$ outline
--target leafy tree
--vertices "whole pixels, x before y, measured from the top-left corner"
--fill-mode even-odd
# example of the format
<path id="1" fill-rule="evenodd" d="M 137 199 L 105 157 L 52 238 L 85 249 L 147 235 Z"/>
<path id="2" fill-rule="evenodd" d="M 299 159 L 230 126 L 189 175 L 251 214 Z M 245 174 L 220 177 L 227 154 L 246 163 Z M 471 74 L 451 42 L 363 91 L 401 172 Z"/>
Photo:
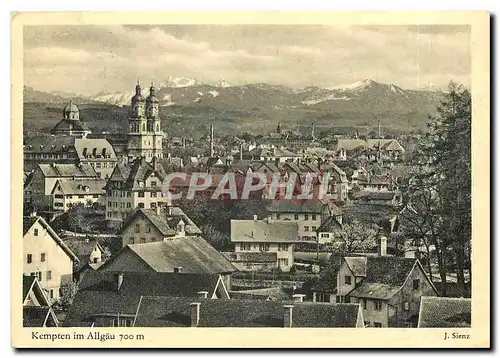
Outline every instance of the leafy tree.
<path id="1" fill-rule="evenodd" d="M 348 253 L 357 252 L 366 252 L 372 249 L 376 246 L 376 241 L 378 230 L 372 226 L 367 226 L 355 220 L 349 223 L 344 223 L 341 230 L 335 235 L 335 238 L 331 244 L 332 249 L 336 252 Z"/>
<path id="2" fill-rule="evenodd" d="M 57 306 L 64 310 L 69 308 L 73 302 L 74 298 L 75 297 L 78 290 L 78 284 L 74 282 L 71 282 L 61 287 L 61 295 L 59 301 L 57 302 Z"/>
<path id="3" fill-rule="evenodd" d="M 436 115 L 429 118 L 428 133 L 421 140 L 414 154 L 413 162 L 419 171 L 410 184 L 410 201 L 415 210 L 415 215 L 407 215 L 406 219 L 413 226 L 412 230 L 419 232 L 422 239 L 429 245 L 433 245 L 443 289 L 442 295 L 446 295 L 446 274 L 455 273 L 459 287 L 464 295 L 466 274 L 470 274 L 471 210 L 471 141 L 471 93 L 464 87 L 451 82 Z"/>

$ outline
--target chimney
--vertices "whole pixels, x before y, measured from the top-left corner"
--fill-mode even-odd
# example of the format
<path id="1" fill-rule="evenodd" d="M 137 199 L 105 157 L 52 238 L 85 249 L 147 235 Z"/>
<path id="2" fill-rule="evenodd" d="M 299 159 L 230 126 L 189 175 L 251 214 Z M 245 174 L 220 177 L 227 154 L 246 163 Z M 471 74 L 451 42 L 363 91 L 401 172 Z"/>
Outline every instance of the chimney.
<path id="1" fill-rule="evenodd" d="M 312 124 L 311 137 L 314 138 L 315 138 L 315 125 L 314 123 Z"/>
<path id="2" fill-rule="evenodd" d="M 240 160 L 243 160 L 243 143 L 241 143 L 240 146 L 240 151 L 239 156 Z"/>
<path id="3" fill-rule="evenodd" d="M 272 223 L 272 215 L 269 215 L 267 218 L 267 223 L 270 224 Z"/>
<path id="4" fill-rule="evenodd" d="M 200 315 L 200 309 L 201 303 L 197 302 L 196 302 L 190 304 L 191 318 L 191 327 L 197 327 L 199 323 Z"/>
<path id="5" fill-rule="evenodd" d="M 291 297 L 293 297 L 293 301 L 296 302 L 303 302 L 304 300 L 305 294 L 295 294 Z"/>
<path id="6" fill-rule="evenodd" d="M 258 220 L 258 216 L 257 215 L 253 215 L 253 220 L 256 221 Z"/>
<path id="7" fill-rule="evenodd" d="M 283 306 L 285 311 L 284 314 L 284 326 L 285 328 L 289 328 L 293 327 L 293 305 L 285 305 Z"/>
<path id="8" fill-rule="evenodd" d="M 180 273 L 182 269 L 182 267 L 178 266 L 180 267 L 174 267 L 174 273 Z"/>
<path id="9" fill-rule="evenodd" d="M 381 256 L 387 256 L 387 238 L 384 236 L 380 236 L 379 240 L 378 251 L 378 255 Z"/>
<path id="10" fill-rule="evenodd" d="M 172 206 L 171 202 L 168 202 L 166 206 L 166 216 L 168 217 L 172 216 Z"/>
<path id="11" fill-rule="evenodd" d="M 117 293 L 119 291 L 123 283 L 124 275 L 123 273 L 117 273 L 119 274 L 115 274 L 115 279 Z"/>
<path id="12" fill-rule="evenodd" d="M 205 299 L 208 298 L 208 291 L 200 291 L 196 293 L 199 295 L 197 296 L 201 299 Z"/>
<path id="13" fill-rule="evenodd" d="M 160 207 L 159 203 L 156 203 L 155 209 L 155 213 L 158 215 L 161 215 L 161 205 Z"/>
<path id="14" fill-rule="evenodd" d="M 210 127 L 210 157 L 213 158 L 214 156 L 214 127 L 212 124 Z"/>

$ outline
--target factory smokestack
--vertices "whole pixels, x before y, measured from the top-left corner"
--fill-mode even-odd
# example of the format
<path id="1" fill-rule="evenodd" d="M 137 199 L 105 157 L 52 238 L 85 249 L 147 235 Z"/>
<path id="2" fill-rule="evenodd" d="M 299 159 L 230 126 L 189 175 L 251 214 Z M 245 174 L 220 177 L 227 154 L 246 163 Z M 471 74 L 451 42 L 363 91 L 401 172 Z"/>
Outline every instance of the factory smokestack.
<path id="1" fill-rule="evenodd" d="M 213 158 L 214 156 L 214 127 L 212 124 L 210 127 L 210 157 Z"/>

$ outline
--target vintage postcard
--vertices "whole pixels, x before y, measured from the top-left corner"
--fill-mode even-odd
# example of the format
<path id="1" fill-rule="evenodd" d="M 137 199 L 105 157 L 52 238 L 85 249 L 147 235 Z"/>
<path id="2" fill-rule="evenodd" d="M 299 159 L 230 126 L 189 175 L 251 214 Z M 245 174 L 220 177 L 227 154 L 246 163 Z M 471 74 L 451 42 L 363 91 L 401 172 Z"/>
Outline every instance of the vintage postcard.
<path id="1" fill-rule="evenodd" d="M 490 20 L 488 12 L 366 12 L 360 13 L 310 12 L 244 12 L 66 13 L 12 13 L 12 150 L 11 249 L 12 345 L 19 348 L 104 347 L 323 347 L 490 348 L 490 251 L 489 134 Z"/>

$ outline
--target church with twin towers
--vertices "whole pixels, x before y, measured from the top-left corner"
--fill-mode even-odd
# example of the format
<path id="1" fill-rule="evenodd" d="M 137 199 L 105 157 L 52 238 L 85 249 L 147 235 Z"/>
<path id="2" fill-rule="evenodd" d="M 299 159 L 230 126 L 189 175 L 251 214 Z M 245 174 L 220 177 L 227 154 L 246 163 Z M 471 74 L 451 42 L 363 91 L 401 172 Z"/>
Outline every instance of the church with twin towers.
<path id="1" fill-rule="evenodd" d="M 164 134 L 161 128 L 161 121 L 159 111 L 159 101 L 155 93 L 155 88 L 152 82 L 149 91 L 149 96 L 146 98 L 143 97 L 139 80 L 135 89 L 135 94 L 131 99 L 131 112 L 129 120 L 127 151 L 127 156 L 130 161 L 140 157 L 145 157 L 146 161 L 150 161 L 154 158 L 163 158 L 162 142 Z"/>

